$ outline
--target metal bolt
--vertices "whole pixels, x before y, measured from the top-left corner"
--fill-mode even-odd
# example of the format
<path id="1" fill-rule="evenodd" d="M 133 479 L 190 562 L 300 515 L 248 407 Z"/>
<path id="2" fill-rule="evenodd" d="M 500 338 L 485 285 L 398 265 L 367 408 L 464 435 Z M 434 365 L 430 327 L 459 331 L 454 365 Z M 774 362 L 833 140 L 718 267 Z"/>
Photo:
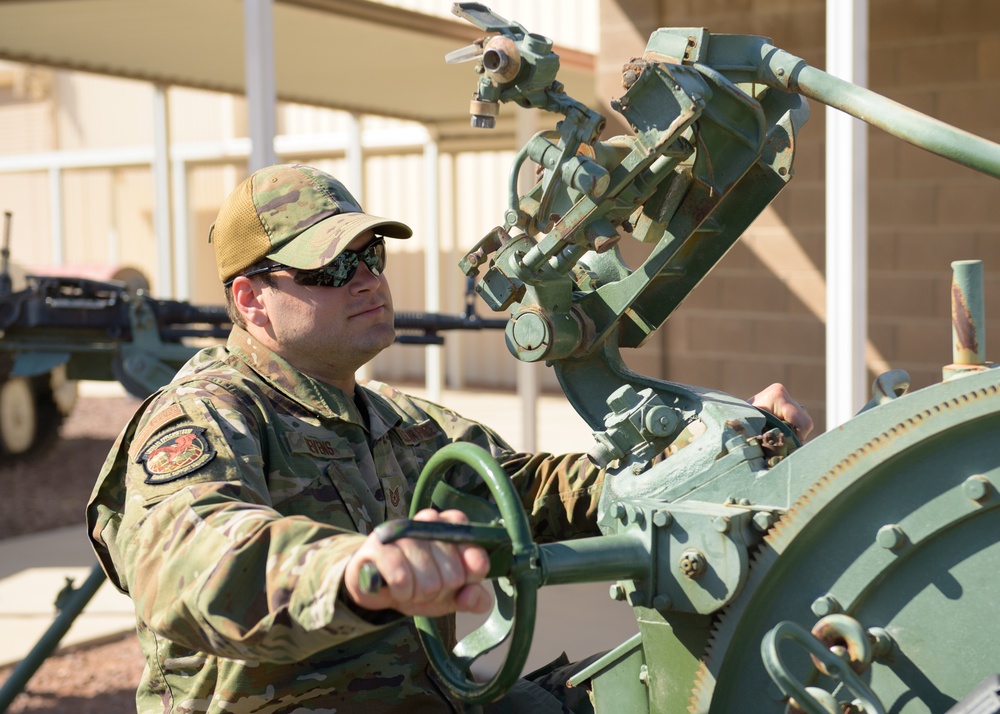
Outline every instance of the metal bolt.
<path id="1" fill-rule="evenodd" d="M 752 520 L 755 527 L 762 532 L 766 532 L 773 524 L 775 520 L 774 515 L 769 512 L 762 511 L 754 514 Z"/>
<path id="2" fill-rule="evenodd" d="M 635 524 L 641 528 L 644 526 L 646 520 L 644 512 L 636 507 L 632 515 L 632 520 Z"/>
<path id="3" fill-rule="evenodd" d="M 639 673 L 639 680 L 641 684 L 648 686 L 648 670 L 647 665 L 643 664 L 640 668 Z"/>
<path id="4" fill-rule="evenodd" d="M 884 548 L 891 550 L 897 550 L 905 544 L 906 540 L 906 536 L 902 528 L 895 524 L 888 524 L 883 526 L 877 531 L 876 542 Z"/>
<path id="5" fill-rule="evenodd" d="M 673 519 L 670 513 L 666 511 L 656 511 L 653 515 L 653 524 L 657 527 L 663 528 L 667 527 L 671 524 Z"/>
<path id="6" fill-rule="evenodd" d="M 867 630 L 867 634 L 873 640 L 873 656 L 879 658 L 887 656 L 892 650 L 895 643 L 891 636 L 885 629 L 878 627 L 874 627 Z"/>
<path id="7" fill-rule="evenodd" d="M 611 585 L 609 591 L 609 595 L 612 600 L 619 601 L 623 601 L 626 596 L 625 588 L 623 584 L 619 582 Z"/>
<path id="8" fill-rule="evenodd" d="M 616 413 L 621 413 L 627 411 L 637 404 L 639 400 L 639 396 L 630 385 L 624 385 L 607 397 L 606 404 Z"/>
<path id="9" fill-rule="evenodd" d="M 627 523 L 628 517 L 627 510 L 624 504 L 620 502 L 617 502 L 614 507 L 614 514 L 615 518 L 619 520 L 623 523 Z"/>
<path id="10" fill-rule="evenodd" d="M 990 490 L 990 481 L 981 475 L 975 475 L 966 479 L 962 486 L 963 492 L 968 498 L 977 502 L 981 502 L 985 500 L 989 494 Z"/>
<path id="11" fill-rule="evenodd" d="M 728 516 L 717 516 L 713 521 L 713 527 L 720 533 L 728 533 L 730 526 L 730 520 Z"/>
<path id="12" fill-rule="evenodd" d="M 691 579 L 696 579 L 702 576 L 707 568 L 707 562 L 704 555 L 698 550 L 689 548 L 682 553 L 679 562 L 679 567 L 682 573 L 687 577 Z"/>
<path id="13" fill-rule="evenodd" d="M 840 603 L 834 596 L 827 594 L 815 600 L 812 604 L 811 609 L 814 615 L 818 617 L 825 617 L 832 614 L 836 614 L 842 612 L 842 607 Z"/>
<path id="14" fill-rule="evenodd" d="M 653 607 L 659 611 L 666 611 L 672 608 L 672 600 L 668 595 L 662 594 L 656 596 L 653 600 Z"/>

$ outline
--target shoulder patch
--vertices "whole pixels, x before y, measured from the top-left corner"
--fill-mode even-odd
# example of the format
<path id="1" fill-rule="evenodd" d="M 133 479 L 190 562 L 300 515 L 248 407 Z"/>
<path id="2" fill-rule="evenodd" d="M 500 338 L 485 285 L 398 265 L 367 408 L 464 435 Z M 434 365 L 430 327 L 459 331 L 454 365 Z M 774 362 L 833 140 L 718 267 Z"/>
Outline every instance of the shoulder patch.
<path id="1" fill-rule="evenodd" d="M 139 459 L 147 475 L 144 482 L 151 485 L 164 484 L 180 478 L 202 467 L 214 458 L 216 452 L 210 448 L 204 434 L 206 429 L 197 427 L 182 427 L 171 431 L 158 438 L 145 449 Z"/>
<path id="2" fill-rule="evenodd" d="M 440 433 L 439 427 L 430 420 L 427 420 L 405 428 L 396 429 L 403 443 L 409 445 L 414 445 L 428 440 L 436 436 Z"/>
<path id="3" fill-rule="evenodd" d="M 184 416 L 182 408 L 178 404 L 174 403 L 155 414 L 137 435 L 133 437 L 129 453 L 129 457 L 134 460 L 139 452 L 145 444 L 149 437 L 168 424 Z"/>

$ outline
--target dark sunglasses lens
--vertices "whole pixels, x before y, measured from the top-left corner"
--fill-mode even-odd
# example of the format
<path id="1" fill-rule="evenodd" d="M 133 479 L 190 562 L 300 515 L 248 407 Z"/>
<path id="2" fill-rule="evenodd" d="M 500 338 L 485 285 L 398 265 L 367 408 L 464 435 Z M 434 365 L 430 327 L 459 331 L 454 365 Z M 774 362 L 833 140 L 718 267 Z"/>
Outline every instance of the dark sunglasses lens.
<path id="1" fill-rule="evenodd" d="M 380 239 L 369 245 L 362 251 L 344 251 L 326 266 L 310 271 L 298 271 L 294 277 L 296 283 L 306 286 L 333 287 L 340 287 L 348 283 L 353 277 L 362 259 L 374 276 L 380 276 L 385 267 L 386 257 L 384 241 Z"/>
<path id="2" fill-rule="evenodd" d="M 362 258 L 371 271 L 376 277 L 381 275 L 386 263 L 386 254 L 384 241 L 380 239 L 366 247 L 362 254 Z"/>

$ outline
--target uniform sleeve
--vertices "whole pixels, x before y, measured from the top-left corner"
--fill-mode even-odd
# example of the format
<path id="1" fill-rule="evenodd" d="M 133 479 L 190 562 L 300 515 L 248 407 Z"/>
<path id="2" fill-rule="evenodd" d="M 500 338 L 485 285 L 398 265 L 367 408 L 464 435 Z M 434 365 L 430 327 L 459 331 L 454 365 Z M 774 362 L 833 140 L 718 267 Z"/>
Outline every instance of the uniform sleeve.
<path id="1" fill-rule="evenodd" d="M 503 465 L 519 493 L 527 511 L 535 540 L 540 543 L 602 535 L 597 523 L 597 511 L 605 472 L 592 464 L 585 454 L 571 454 L 555 455 L 543 453 L 531 454 L 517 453 L 504 460 Z"/>
<path id="2" fill-rule="evenodd" d="M 125 465 L 125 500 L 118 519 L 110 518 L 95 539 L 105 542 L 120 585 L 133 599 L 138 615 L 154 632 L 184 646 L 228 658 L 288 663 L 378 628 L 338 599 L 346 563 L 365 536 L 298 516 L 284 517 L 272 507 L 263 469 L 265 444 L 259 436 L 267 426 L 257 423 L 253 411 L 210 392 L 188 387 L 183 395 L 168 393 L 152 404 L 139 426 Z"/>
<path id="3" fill-rule="evenodd" d="M 420 405 L 429 417 L 440 425 L 448 440 L 474 443 L 490 452 L 500 463 L 510 477 L 528 515 L 534 538 L 538 543 L 601 535 L 597 522 L 597 510 L 605 472 L 592 464 L 585 454 L 554 455 L 546 453 L 515 453 L 503 438 L 490 428 L 462 417 L 444 407 L 421 400 Z M 454 474 L 450 482 L 459 489 L 486 498 L 489 492 L 479 478 L 466 472 Z"/>

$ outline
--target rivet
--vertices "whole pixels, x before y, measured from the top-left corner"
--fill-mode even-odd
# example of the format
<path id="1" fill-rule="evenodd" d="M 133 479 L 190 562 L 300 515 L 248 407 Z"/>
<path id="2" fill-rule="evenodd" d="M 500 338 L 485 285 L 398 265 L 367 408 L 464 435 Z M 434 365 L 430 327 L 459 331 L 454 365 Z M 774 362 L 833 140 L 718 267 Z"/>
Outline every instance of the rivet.
<path id="1" fill-rule="evenodd" d="M 614 511 L 614 517 L 623 522 L 627 522 L 627 511 L 623 503 L 619 502 L 615 504 Z"/>
<path id="2" fill-rule="evenodd" d="M 905 544 L 906 540 L 906 536 L 902 528 L 895 524 L 888 524 L 881 527 L 877 533 L 876 540 L 879 545 L 890 550 L 897 550 Z"/>
<path id="3" fill-rule="evenodd" d="M 754 514 L 752 520 L 755 527 L 762 532 L 764 532 L 768 530 L 774 522 L 774 516 L 769 512 L 761 511 Z"/>
<path id="4" fill-rule="evenodd" d="M 969 499 L 980 502 L 986 499 L 990 491 L 990 482 L 983 475 L 974 475 L 965 480 L 962 487 L 964 493 Z"/>
<path id="5" fill-rule="evenodd" d="M 818 617 L 825 617 L 832 614 L 836 614 L 842 612 L 842 606 L 834 596 L 827 594 L 815 600 L 812 604 L 811 609 L 814 615 Z"/>
<path id="6" fill-rule="evenodd" d="M 666 511 L 656 511 L 653 516 L 653 524 L 657 527 L 663 528 L 669 526 L 673 520 L 670 513 Z"/>
<path id="7" fill-rule="evenodd" d="M 873 642 L 873 656 L 877 658 L 884 657 L 891 653 L 895 643 L 891 636 L 885 629 L 878 627 L 874 627 L 867 630 L 867 633 Z"/>

